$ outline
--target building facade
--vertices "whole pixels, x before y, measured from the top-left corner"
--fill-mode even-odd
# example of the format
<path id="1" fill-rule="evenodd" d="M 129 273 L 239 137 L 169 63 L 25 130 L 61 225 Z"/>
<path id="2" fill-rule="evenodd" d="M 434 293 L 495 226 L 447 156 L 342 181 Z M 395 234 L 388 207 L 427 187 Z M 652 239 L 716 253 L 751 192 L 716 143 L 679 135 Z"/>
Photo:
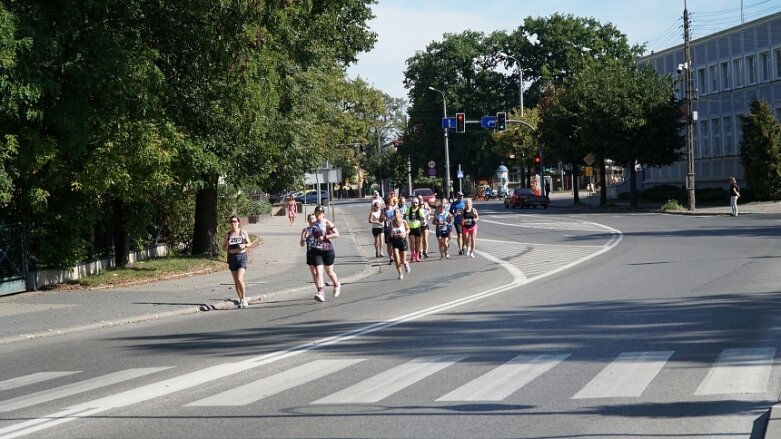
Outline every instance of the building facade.
<path id="1" fill-rule="evenodd" d="M 695 40 L 690 43 L 695 92 L 693 105 L 697 120 L 693 122 L 695 175 L 697 188 L 724 187 L 730 175 L 742 181 L 744 173 L 740 158 L 739 146 L 742 136 L 742 123 L 753 97 L 766 100 L 771 106 L 777 119 L 781 120 L 781 12 Z M 648 55 L 639 60 L 640 65 L 650 65 L 661 74 L 670 74 L 682 79 L 681 69 L 685 68 L 684 45 L 681 45 Z M 687 169 L 685 154 L 684 159 L 672 165 L 659 168 L 646 168 L 644 174 L 644 186 L 650 186 L 664 184 L 685 185 Z M 684 83 L 679 81 L 679 97 L 683 97 Z"/>

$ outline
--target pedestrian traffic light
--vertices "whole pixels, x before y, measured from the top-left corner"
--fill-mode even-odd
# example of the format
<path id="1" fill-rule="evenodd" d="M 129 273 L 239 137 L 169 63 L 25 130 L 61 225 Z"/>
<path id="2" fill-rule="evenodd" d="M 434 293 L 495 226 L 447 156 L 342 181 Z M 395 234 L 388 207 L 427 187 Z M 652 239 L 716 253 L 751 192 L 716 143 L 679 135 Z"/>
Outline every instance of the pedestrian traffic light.
<path id="1" fill-rule="evenodd" d="M 506 112 L 498 112 L 496 118 L 496 129 L 499 131 L 505 131 L 506 129 Z"/>
<path id="2" fill-rule="evenodd" d="M 541 157 L 540 155 L 536 155 L 534 158 L 534 164 L 535 170 L 537 174 L 541 174 L 542 169 L 541 168 Z"/>
<path id="3" fill-rule="evenodd" d="M 456 131 L 459 133 L 464 133 L 465 131 L 465 113 L 456 113 Z"/>

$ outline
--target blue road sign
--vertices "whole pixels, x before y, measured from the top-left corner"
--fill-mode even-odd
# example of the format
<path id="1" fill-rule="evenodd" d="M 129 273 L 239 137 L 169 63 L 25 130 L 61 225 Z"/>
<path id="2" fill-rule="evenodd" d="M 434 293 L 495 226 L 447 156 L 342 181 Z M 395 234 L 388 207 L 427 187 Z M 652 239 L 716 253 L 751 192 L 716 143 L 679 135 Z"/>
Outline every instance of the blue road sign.
<path id="1" fill-rule="evenodd" d="M 447 128 L 454 129 L 456 128 L 456 118 L 454 117 L 446 117 L 448 118 L 443 118 L 441 119 L 442 127 L 443 129 Z"/>
<path id="2" fill-rule="evenodd" d="M 496 116 L 482 116 L 481 119 L 481 127 L 484 128 L 495 128 L 496 126 Z"/>

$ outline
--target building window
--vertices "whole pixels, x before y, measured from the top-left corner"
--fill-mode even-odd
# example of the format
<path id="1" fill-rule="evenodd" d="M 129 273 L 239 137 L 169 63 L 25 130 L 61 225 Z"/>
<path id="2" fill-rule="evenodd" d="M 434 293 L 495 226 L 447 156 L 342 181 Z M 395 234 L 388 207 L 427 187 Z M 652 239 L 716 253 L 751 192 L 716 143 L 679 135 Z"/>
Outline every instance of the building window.
<path id="1" fill-rule="evenodd" d="M 732 116 L 725 116 L 723 119 L 723 126 L 724 150 L 724 155 L 729 156 L 734 155 L 733 130 L 732 123 Z"/>
<path id="2" fill-rule="evenodd" d="M 734 88 L 742 87 L 744 84 L 744 80 L 743 59 L 734 59 L 733 62 L 733 69 L 732 73 L 734 78 Z"/>
<path id="3" fill-rule="evenodd" d="M 735 154 L 738 155 L 740 154 L 740 144 L 742 141 L 742 132 L 743 124 L 745 120 L 745 115 L 735 115 L 735 135 L 736 143 Z"/>
<path id="4" fill-rule="evenodd" d="M 701 154 L 700 157 L 710 157 L 710 146 L 709 125 L 708 120 L 703 120 L 700 124 L 700 129 L 702 140 Z"/>
<path id="5" fill-rule="evenodd" d="M 708 75 L 710 82 L 710 88 L 707 92 L 714 93 L 718 92 L 718 78 L 717 69 L 716 65 L 710 65 L 708 71 L 709 75 Z"/>
<path id="6" fill-rule="evenodd" d="M 731 88 L 730 67 L 729 62 L 722 62 L 721 65 L 721 80 L 722 90 L 726 90 Z"/>
<path id="7" fill-rule="evenodd" d="M 755 55 L 750 55 L 746 57 L 746 65 L 748 72 L 748 84 L 751 85 L 757 83 L 757 60 Z"/>
<path id="8" fill-rule="evenodd" d="M 774 52 L 776 62 L 775 77 L 777 78 L 781 78 L 781 49 L 776 49 Z"/>
<path id="9" fill-rule="evenodd" d="M 770 61 L 770 57 L 768 52 L 763 52 L 759 54 L 760 58 L 760 65 L 759 67 L 760 81 L 765 82 L 770 81 L 770 70 L 771 66 Z"/>
<path id="10" fill-rule="evenodd" d="M 703 94 L 707 93 L 707 88 L 706 90 L 707 85 L 706 80 L 706 72 L 704 68 L 702 68 L 697 70 L 697 89 L 698 93 L 696 94 Z"/>
<path id="11" fill-rule="evenodd" d="M 719 157 L 723 155 L 722 151 L 721 138 L 721 124 L 719 119 L 713 119 L 711 122 L 712 135 L 711 142 L 711 156 L 715 157 Z"/>

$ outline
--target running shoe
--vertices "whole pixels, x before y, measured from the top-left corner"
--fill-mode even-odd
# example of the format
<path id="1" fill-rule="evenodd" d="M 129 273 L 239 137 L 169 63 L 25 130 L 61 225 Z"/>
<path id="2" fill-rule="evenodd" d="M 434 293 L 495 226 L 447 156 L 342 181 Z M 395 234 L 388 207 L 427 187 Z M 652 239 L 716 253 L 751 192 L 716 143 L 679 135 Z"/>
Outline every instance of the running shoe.
<path id="1" fill-rule="evenodd" d="M 334 286 L 333 295 L 334 299 L 335 298 L 340 296 L 341 288 L 341 284 L 339 284 Z"/>
<path id="2" fill-rule="evenodd" d="M 472 252 L 469 254 L 470 258 L 475 258 L 475 254 L 476 253 Z"/>
<path id="3" fill-rule="evenodd" d="M 430 258 L 430 256 L 428 252 L 423 252 L 424 259 L 425 258 L 427 259 Z"/>
<path id="4" fill-rule="evenodd" d="M 405 270 L 406 273 L 409 274 L 411 270 L 410 268 L 410 264 L 408 262 L 404 264 Z"/>
<path id="5" fill-rule="evenodd" d="M 449 253 L 445 253 L 445 258 L 448 259 L 450 258 Z"/>
<path id="6" fill-rule="evenodd" d="M 392 259 L 390 259 L 388 265 L 392 265 L 394 264 L 394 260 Z"/>
<path id="7" fill-rule="evenodd" d="M 459 250 L 459 256 L 463 255 L 463 250 Z"/>
<path id="8" fill-rule="evenodd" d="M 242 308 L 244 308 L 248 307 L 248 301 L 249 300 L 245 299 L 241 301 L 240 306 Z"/>
<path id="9" fill-rule="evenodd" d="M 317 292 L 314 298 L 316 302 L 325 302 L 325 299 L 324 292 L 321 290 Z"/>
<path id="10" fill-rule="evenodd" d="M 403 273 L 399 273 L 399 277 L 397 277 L 401 280 L 405 279 L 404 278 L 404 274 Z"/>

